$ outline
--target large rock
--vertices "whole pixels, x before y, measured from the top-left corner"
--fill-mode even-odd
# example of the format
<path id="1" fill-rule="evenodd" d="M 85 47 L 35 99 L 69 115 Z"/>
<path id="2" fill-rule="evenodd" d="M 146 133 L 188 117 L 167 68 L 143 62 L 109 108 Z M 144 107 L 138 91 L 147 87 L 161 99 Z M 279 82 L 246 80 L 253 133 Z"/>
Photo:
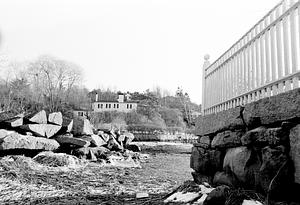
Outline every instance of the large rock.
<path id="1" fill-rule="evenodd" d="M 190 161 L 190 167 L 198 173 L 204 174 L 208 174 L 210 172 L 209 167 L 210 162 L 209 155 L 206 151 L 206 150 L 200 147 L 195 147 L 195 145 L 192 149 L 192 151 Z"/>
<path id="2" fill-rule="evenodd" d="M 272 148 L 268 146 L 262 149 L 262 165 L 260 169 L 259 175 L 259 179 L 261 187 L 265 193 L 270 193 L 270 196 L 277 198 L 290 188 L 293 176 L 292 171 L 290 167 L 290 162 L 288 159 L 285 148 L 283 146 L 279 146 Z M 270 184 L 272 180 L 272 184 Z"/>
<path id="3" fill-rule="evenodd" d="M 50 138 L 57 134 L 62 127 L 58 125 L 54 125 L 48 124 L 45 126 L 45 133 L 47 138 Z"/>
<path id="4" fill-rule="evenodd" d="M 62 113 L 60 112 L 52 112 L 54 113 L 50 113 L 48 117 L 48 122 L 51 123 L 55 124 L 56 125 L 62 125 L 63 119 Z"/>
<path id="5" fill-rule="evenodd" d="M 246 183 L 247 181 L 247 165 L 249 164 L 251 157 L 251 150 L 246 147 L 237 147 L 235 148 L 231 148 L 227 150 L 224 160 L 223 165 L 223 169 L 225 170 L 229 168 L 235 175 L 240 182 Z"/>
<path id="6" fill-rule="evenodd" d="M 245 107 L 237 107 L 213 114 L 208 115 L 197 118 L 196 125 L 196 135 L 206 135 L 226 130 L 230 130 L 239 128 L 252 127 L 260 125 L 268 125 L 281 122 L 300 117 L 300 88 L 286 92 L 270 97 L 259 100 L 245 105 Z"/>
<path id="7" fill-rule="evenodd" d="M 241 145 L 241 138 L 244 132 L 240 130 L 236 131 L 229 131 L 229 130 L 217 134 L 213 139 L 211 145 L 212 148 L 225 148 L 236 147 Z"/>
<path id="8" fill-rule="evenodd" d="M 12 131 L 4 129 L 0 129 L 0 139 L 4 138 L 10 134 L 15 133 L 15 131 Z"/>
<path id="9" fill-rule="evenodd" d="M 238 107 L 231 109 L 220 112 L 216 114 L 212 114 L 204 116 L 198 117 L 196 121 L 196 135 L 202 135 L 200 136 L 212 134 L 218 132 L 228 130 L 232 130 L 245 128 L 245 125 L 242 117 L 243 107 Z"/>
<path id="10" fill-rule="evenodd" d="M 295 170 L 294 176 L 295 178 L 295 182 L 299 184 L 300 184 L 300 125 L 297 125 L 297 126 L 291 129 L 290 132 L 289 138 L 290 140 L 290 153 L 289 153 L 292 160 L 294 164 Z"/>
<path id="11" fill-rule="evenodd" d="M 90 144 L 90 142 L 86 140 L 78 138 L 72 137 L 72 135 L 60 135 L 56 137 L 55 140 L 61 144 L 74 145 L 78 147 L 88 147 Z"/>
<path id="12" fill-rule="evenodd" d="M 58 133 L 61 128 L 62 127 L 58 125 L 46 124 L 26 124 L 28 125 L 23 125 L 19 128 L 23 130 L 32 132 L 34 135 L 42 137 L 46 137 L 48 138 L 52 137 L 56 134 Z"/>
<path id="13" fill-rule="evenodd" d="M 218 150 L 206 150 L 203 148 L 194 146 L 192 149 L 192 152 L 190 160 L 190 167 L 196 171 L 197 172 L 202 174 L 213 175 L 217 171 L 221 169 L 222 169 L 222 156 L 220 151 Z"/>
<path id="14" fill-rule="evenodd" d="M 9 128 L 13 128 L 18 127 L 23 125 L 23 117 L 13 117 L 13 118 L 5 120 L 0 122 L 0 127 Z"/>
<path id="15" fill-rule="evenodd" d="M 207 150 L 209 157 L 210 164 L 209 165 L 210 175 L 214 175 L 215 172 L 218 171 L 222 170 L 223 166 L 223 159 L 222 152 L 219 150 Z"/>
<path id="16" fill-rule="evenodd" d="M 93 135 L 95 134 L 91 135 L 92 140 L 91 141 L 91 145 L 96 146 L 94 147 L 99 147 L 104 145 L 107 144 L 105 140 L 103 140 L 103 138 L 97 135 Z"/>
<path id="17" fill-rule="evenodd" d="M 213 179 L 213 183 L 215 186 L 224 185 L 231 187 L 235 187 L 239 184 L 237 179 L 236 179 L 235 175 L 230 172 L 229 173 L 223 172 L 216 172 L 216 173 Z"/>
<path id="18" fill-rule="evenodd" d="M 64 166 L 73 167 L 79 164 L 79 160 L 75 157 L 74 156 L 63 153 L 54 153 L 50 151 L 46 151 L 40 153 L 33 158 L 33 160 L 39 163 L 47 166 L 56 167 Z"/>
<path id="19" fill-rule="evenodd" d="M 217 187 L 209 193 L 204 202 L 203 205 L 225 205 L 226 200 L 229 195 L 230 189 L 229 187 L 225 185 L 222 185 Z"/>
<path id="20" fill-rule="evenodd" d="M 31 123 L 46 124 L 47 124 L 47 116 L 45 110 L 42 110 L 36 113 L 33 113 L 26 116 L 25 115 L 25 119 Z"/>
<path id="21" fill-rule="evenodd" d="M 59 145 L 58 142 L 52 139 L 48 139 L 39 137 L 28 136 L 19 134 L 15 132 L 9 134 L 5 137 L 0 139 L 0 150 L 22 149 L 39 150 L 45 150 L 50 151 L 58 149 Z"/>
<path id="22" fill-rule="evenodd" d="M 92 135 L 93 133 L 92 125 L 91 125 L 89 120 L 87 119 L 75 118 L 73 122 L 73 128 L 72 133 L 75 135 Z"/>
<path id="23" fill-rule="evenodd" d="M 288 139 L 288 135 L 284 132 L 282 128 L 267 128 L 262 126 L 257 128 L 256 128 L 247 132 L 241 139 L 243 145 L 252 145 L 262 147 L 269 145 L 276 146 L 274 145 L 286 144 Z"/>
<path id="24" fill-rule="evenodd" d="M 244 119 L 247 125 L 249 125 L 253 118 L 259 118 L 262 125 L 274 124 L 274 123 L 288 120 L 298 118 L 300 117 L 300 88 L 286 92 L 270 97 L 259 100 L 246 105 L 243 114 Z"/>

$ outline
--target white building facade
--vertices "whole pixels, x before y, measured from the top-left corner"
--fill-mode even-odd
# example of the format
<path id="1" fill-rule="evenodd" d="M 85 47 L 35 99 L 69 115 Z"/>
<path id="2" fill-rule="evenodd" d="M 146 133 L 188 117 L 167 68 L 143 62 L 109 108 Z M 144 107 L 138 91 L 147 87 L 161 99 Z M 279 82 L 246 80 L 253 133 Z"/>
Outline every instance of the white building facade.
<path id="1" fill-rule="evenodd" d="M 118 100 L 112 101 L 100 101 L 98 100 L 98 96 L 96 93 L 96 101 L 92 103 L 92 111 L 95 112 L 115 111 L 122 112 L 131 112 L 136 110 L 137 108 L 137 102 L 133 101 L 131 101 L 129 97 L 124 95 L 125 94 L 119 94 L 118 96 Z"/>

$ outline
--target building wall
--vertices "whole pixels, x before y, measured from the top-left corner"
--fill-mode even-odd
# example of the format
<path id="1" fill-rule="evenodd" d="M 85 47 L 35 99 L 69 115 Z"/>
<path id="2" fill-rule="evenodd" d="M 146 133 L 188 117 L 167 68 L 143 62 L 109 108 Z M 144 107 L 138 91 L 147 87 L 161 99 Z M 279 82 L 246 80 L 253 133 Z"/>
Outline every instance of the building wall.
<path id="1" fill-rule="evenodd" d="M 126 102 L 122 103 L 114 102 L 95 102 L 92 104 L 92 108 L 94 112 L 114 111 L 123 112 L 131 112 L 137 109 L 137 103 L 132 103 Z"/>
<path id="2" fill-rule="evenodd" d="M 87 111 L 79 110 L 74 110 L 73 112 L 73 116 L 76 117 L 87 118 L 88 114 L 88 112 Z"/>

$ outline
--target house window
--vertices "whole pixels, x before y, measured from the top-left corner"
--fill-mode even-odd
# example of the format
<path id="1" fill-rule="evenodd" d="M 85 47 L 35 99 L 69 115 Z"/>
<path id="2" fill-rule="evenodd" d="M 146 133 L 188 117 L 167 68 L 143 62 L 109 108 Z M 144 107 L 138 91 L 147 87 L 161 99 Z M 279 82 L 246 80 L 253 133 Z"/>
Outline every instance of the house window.
<path id="1" fill-rule="evenodd" d="M 115 103 L 113 107 L 116 108 L 116 104 Z"/>
<path id="2" fill-rule="evenodd" d="M 130 109 L 132 109 L 132 104 L 130 104 Z"/>
<path id="3" fill-rule="evenodd" d="M 103 108 L 103 104 L 101 104 L 101 110 Z"/>
<path id="4" fill-rule="evenodd" d="M 98 108 L 100 108 L 100 104 L 98 104 Z"/>
<path id="5" fill-rule="evenodd" d="M 119 104 L 117 104 L 117 110 L 119 108 Z"/>
<path id="6" fill-rule="evenodd" d="M 78 112 L 78 116 L 83 116 L 83 112 Z"/>
<path id="7" fill-rule="evenodd" d="M 109 108 L 111 108 L 111 104 L 109 104 Z"/>
<path id="8" fill-rule="evenodd" d="M 129 109 L 129 104 L 127 104 L 127 109 Z"/>
<path id="9" fill-rule="evenodd" d="M 106 108 L 108 108 L 108 104 L 106 104 Z"/>

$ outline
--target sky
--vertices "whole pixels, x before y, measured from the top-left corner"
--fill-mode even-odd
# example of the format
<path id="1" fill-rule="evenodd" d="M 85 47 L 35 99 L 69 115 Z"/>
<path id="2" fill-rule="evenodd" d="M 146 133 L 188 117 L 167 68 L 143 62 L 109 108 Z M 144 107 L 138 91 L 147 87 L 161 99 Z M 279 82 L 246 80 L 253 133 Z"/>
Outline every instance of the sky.
<path id="1" fill-rule="evenodd" d="M 83 69 L 84 79 L 83 84 L 91 90 L 95 88 L 109 88 L 114 90 L 143 92 L 147 89 L 152 89 L 157 86 L 169 90 L 173 95 L 179 86 L 188 94 L 193 102 L 201 104 L 202 74 L 203 56 L 209 53 L 211 63 L 220 56 L 269 11 L 277 4 L 279 0 L 164 0 L 0 0 L 0 65 L 8 61 L 34 61 L 39 55 L 49 55 L 75 63 Z"/>

